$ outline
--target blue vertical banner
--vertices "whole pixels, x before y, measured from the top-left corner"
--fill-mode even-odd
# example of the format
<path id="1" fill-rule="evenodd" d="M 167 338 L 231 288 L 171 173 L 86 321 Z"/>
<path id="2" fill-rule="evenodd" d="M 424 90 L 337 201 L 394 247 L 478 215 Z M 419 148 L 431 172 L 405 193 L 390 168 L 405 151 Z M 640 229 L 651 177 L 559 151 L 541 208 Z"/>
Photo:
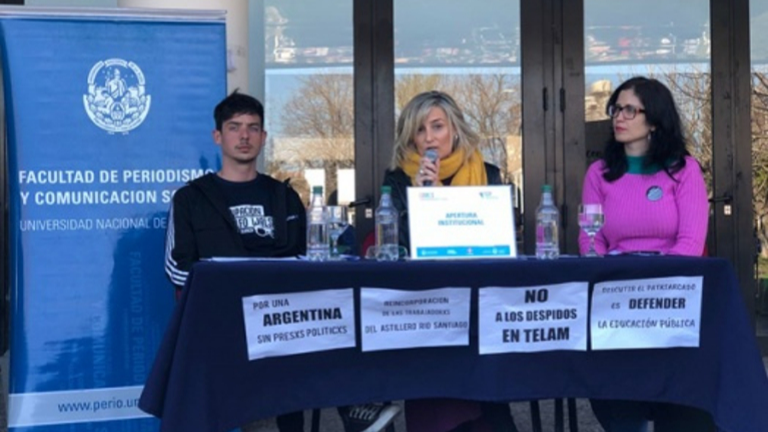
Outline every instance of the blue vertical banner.
<path id="1" fill-rule="evenodd" d="M 217 12 L 165 12 L 161 15 L 121 9 L 79 11 L 8 7 L 0 9 L 0 24 L 8 132 L 8 174 L 10 210 L 11 366 L 8 424 L 10 431 L 156 431 L 159 423 L 138 409 L 137 402 L 173 307 L 173 289 L 164 276 L 163 258 L 167 213 L 173 192 L 186 181 L 219 168 L 218 150 L 211 138 L 213 107 L 226 95 L 226 44 L 224 15 Z"/>

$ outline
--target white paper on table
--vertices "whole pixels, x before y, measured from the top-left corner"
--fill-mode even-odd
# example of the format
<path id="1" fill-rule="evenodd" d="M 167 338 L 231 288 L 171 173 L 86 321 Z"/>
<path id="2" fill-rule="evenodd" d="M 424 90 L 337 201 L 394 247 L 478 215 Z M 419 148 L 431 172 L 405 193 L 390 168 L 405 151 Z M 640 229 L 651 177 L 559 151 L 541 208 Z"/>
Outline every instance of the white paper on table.
<path id="1" fill-rule="evenodd" d="M 317 291 L 275 294 L 264 294 L 242 297 L 242 303 L 248 353 L 249 360 L 295 354 L 323 351 L 352 347 L 356 346 L 354 296 L 351 288 Z"/>
<path id="2" fill-rule="evenodd" d="M 686 277 L 675 277 L 611 281 L 595 284 L 592 299 L 591 325 L 592 350 L 667 348 L 674 347 L 698 347 L 700 338 L 701 303 L 703 282 L 702 276 Z"/>
<path id="3" fill-rule="evenodd" d="M 479 354 L 494 354 L 512 352 L 533 352 L 559 350 L 571 350 L 586 351 L 587 345 L 588 282 L 571 282 L 561 284 L 511 288 L 503 287 L 480 287 L 478 304 L 479 334 Z"/>
<path id="4" fill-rule="evenodd" d="M 362 287 L 361 292 L 361 301 L 362 351 L 369 351 L 445 346 L 465 346 L 469 344 L 469 322 L 471 289 L 467 287 L 451 287 L 418 291 Z"/>

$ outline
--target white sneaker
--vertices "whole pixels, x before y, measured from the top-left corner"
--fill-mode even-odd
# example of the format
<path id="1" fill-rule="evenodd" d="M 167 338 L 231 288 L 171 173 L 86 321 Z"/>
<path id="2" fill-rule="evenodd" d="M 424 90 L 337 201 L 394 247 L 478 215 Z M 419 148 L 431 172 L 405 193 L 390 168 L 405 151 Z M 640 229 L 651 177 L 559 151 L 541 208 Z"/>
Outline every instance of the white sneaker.
<path id="1" fill-rule="evenodd" d="M 388 426 L 394 419 L 400 411 L 400 407 L 396 405 L 386 405 L 379 403 L 373 403 L 369 404 L 357 405 L 348 407 L 348 411 L 343 419 L 345 432 L 379 432 Z"/>

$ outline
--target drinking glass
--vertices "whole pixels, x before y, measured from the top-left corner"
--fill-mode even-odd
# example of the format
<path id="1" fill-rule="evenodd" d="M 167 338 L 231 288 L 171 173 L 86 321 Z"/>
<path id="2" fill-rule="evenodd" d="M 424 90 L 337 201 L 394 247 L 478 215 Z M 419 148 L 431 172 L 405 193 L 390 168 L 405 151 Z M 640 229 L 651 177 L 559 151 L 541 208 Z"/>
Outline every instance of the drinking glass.
<path id="1" fill-rule="evenodd" d="M 595 249 L 595 237 L 603 225 L 604 221 L 604 216 L 601 204 L 581 204 L 579 207 L 579 226 L 589 237 L 589 251 L 583 256 L 590 257 L 596 257 L 600 256 Z"/>
<path id="2" fill-rule="evenodd" d="M 338 240 L 342 233 L 345 231 L 349 224 L 346 206 L 328 206 L 327 208 L 329 233 L 331 240 L 331 252 L 330 257 L 332 260 L 336 260 L 340 259 L 340 256 L 338 248 Z"/>
<path id="3" fill-rule="evenodd" d="M 390 261 L 390 256 L 384 256 L 388 253 L 391 253 L 391 251 L 385 252 L 381 252 L 378 246 L 372 245 L 366 250 L 365 257 L 366 260 Z M 403 259 L 407 260 L 409 256 L 408 252 L 405 247 L 401 246 L 397 246 L 397 253 L 398 259 Z"/>

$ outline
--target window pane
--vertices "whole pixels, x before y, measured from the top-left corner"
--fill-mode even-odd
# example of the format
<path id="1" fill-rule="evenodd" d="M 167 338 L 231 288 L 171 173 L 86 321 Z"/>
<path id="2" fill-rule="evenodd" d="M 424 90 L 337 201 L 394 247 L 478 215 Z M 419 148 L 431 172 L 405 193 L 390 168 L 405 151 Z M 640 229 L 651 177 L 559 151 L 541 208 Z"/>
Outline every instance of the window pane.
<path id="1" fill-rule="evenodd" d="M 523 176 L 522 157 L 520 50 L 520 1 L 484 0 L 472 2 L 436 0 L 424 0 L 417 2 L 406 0 L 394 0 L 396 116 L 411 98 L 424 91 L 441 90 L 453 96 L 476 132 L 482 136 L 481 150 L 486 161 L 500 167 L 504 181 L 515 185 L 517 208 L 520 208 Z"/>
<path id="2" fill-rule="evenodd" d="M 306 205 L 312 185 L 323 186 L 327 202 L 331 204 L 346 204 L 354 200 L 354 118 L 352 0 L 327 0 L 320 2 L 309 0 L 284 1 L 265 0 L 266 108 L 266 126 L 270 136 L 264 152 L 267 173 L 279 179 L 290 178 L 293 186 L 300 194 Z"/>
<path id="3" fill-rule="evenodd" d="M 610 135 L 611 123 L 605 112 L 606 104 L 613 90 L 626 79 L 639 75 L 655 78 L 667 85 L 673 94 L 682 118 L 689 150 L 702 166 L 708 189 L 711 193 L 712 167 L 712 131 L 710 53 L 709 0 L 691 0 L 684 2 L 673 2 L 665 0 L 651 0 L 640 2 L 633 0 L 585 0 L 585 75 L 586 141 L 589 163 L 599 157 Z"/>
<path id="4" fill-rule="evenodd" d="M 752 149 L 753 199 L 755 223 L 759 243 L 761 250 L 758 260 L 758 295 L 756 304 L 757 332 L 758 336 L 768 336 L 768 26 L 768 0 L 750 0 L 750 7 L 752 94 L 751 107 L 752 127 Z"/>

